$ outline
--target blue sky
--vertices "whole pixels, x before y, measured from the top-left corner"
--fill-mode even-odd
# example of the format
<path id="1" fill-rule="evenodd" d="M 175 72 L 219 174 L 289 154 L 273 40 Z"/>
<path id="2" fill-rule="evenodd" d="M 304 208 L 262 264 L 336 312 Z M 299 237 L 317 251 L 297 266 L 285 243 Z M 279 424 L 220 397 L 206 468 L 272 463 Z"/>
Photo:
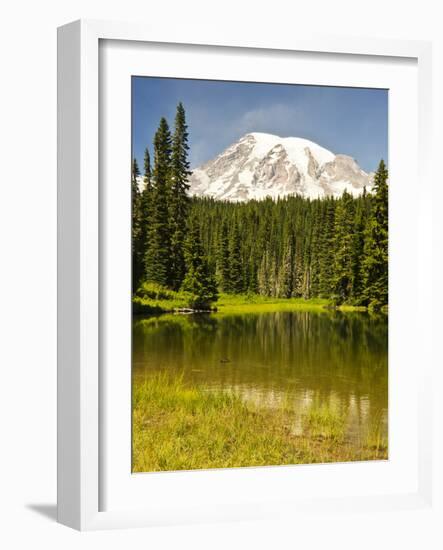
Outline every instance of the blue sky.
<path id="1" fill-rule="evenodd" d="M 152 142 L 160 117 L 166 116 L 172 130 L 177 102 L 182 101 L 185 107 L 190 139 L 190 160 L 192 168 L 212 158 L 248 132 L 266 132 L 284 137 L 295 136 L 309 139 L 334 152 L 352 156 L 365 171 L 375 170 L 381 158 L 388 162 L 388 90 L 254 83 L 247 83 L 146 77 L 132 77 L 132 134 L 133 152 L 142 170 L 144 149 L 148 146 L 152 155 Z"/>

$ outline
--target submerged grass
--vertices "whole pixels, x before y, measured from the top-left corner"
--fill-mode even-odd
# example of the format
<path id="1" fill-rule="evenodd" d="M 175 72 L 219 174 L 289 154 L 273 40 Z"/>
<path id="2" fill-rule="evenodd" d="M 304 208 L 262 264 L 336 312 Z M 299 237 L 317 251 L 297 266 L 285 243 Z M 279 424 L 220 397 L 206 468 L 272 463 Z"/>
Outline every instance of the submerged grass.
<path id="1" fill-rule="evenodd" d="M 186 385 L 182 377 L 171 377 L 163 372 L 145 379 L 135 378 L 133 385 L 133 472 L 142 472 L 275 465 L 379 459 L 387 459 L 387 447 L 370 445 L 370 441 L 357 445 L 345 440 L 345 416 L 322 407 L 309 410 L 302 420 L 302 431 L 294 430 L 297 420 L 293 411 L 287 406 L 277 409 L 262 409 L 244 401 L 236 394 L 221 392 L 208 392 L 198 387 Z"/>

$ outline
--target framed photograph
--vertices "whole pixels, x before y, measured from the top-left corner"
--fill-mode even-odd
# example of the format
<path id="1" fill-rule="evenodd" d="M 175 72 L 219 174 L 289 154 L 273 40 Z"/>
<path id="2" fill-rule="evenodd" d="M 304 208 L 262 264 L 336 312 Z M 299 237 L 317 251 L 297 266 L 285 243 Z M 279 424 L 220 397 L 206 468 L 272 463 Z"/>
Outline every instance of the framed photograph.
<path id="1" fill-rule="evenodd" d="M 80 21 L 58 29 L 59 322 L 58 327 L 58 521 L 80 530 L 285 516 L 318 510 L 380 510 L 431 506 L 431 356 L 428 331 L 420 320 L 427 312 L 429 249 L 420 244 L 430 236 L 430 205 L 423 190 L 429 183 L 431 52 L 428 43 L 298 36 L 286 42 L 231 40 L 159 35 L 152 29 L 132 24 Z"/>

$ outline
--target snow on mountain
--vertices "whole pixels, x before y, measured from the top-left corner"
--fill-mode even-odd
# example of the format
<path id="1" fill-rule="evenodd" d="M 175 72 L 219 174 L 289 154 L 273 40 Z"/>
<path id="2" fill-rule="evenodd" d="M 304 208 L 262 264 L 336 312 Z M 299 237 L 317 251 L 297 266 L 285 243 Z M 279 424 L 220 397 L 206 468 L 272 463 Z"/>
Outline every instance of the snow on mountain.
<path id="1" fill-rule="evenodd" d="M 354 196 L 360 195 L 365 185 L 370 192 L 372 181 L 372 175 L 365 173 L 351 157 L 344 155 L 337 155 L 311 141 L 295 137 L 282 138 L 274 135 L 262 133 L 250 133 L 240 139 L 215 158 L 194 170 L 190 180 L 190 194 L 235 202 L 245 202 L 252 199 L 274 198 L 297 194 L 305 197 L 314 198 L 329 196 L 340 197 L 345 189 Z"/>

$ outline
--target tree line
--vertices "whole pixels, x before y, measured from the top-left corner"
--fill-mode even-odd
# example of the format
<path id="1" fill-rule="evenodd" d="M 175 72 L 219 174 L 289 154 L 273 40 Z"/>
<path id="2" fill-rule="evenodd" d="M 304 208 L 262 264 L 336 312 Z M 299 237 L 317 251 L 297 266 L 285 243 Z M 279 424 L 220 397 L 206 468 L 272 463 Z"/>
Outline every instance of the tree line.
<path id="1" fill-rule="evenodd" d="M 207 306 L 218 298 L 216 280 L 200 241 L 201 229 L 198 220 L 191 215 L 191 200 L 188 194 L 189 187 L 188 179 L 191 174 L 188 156 L 188 132 L 184 107 L 180 102 L 176 110 L 174 132 L 171 133 L 167 120 L 162 117 L 155 135 L 153 145 L 154 157 L 152 166 L 148 147 L 145 149 L 143 177 L 143 187 L 139 189 L 138 180 L 141 174 L 135 157 L 132 164 L 132 284 L 134 293 L 142 282 L 150 282 L 175 291 L 183 290 L 195 297 L 194 306 Z"/>
<path id="2" fill-rule="evenodd" d="M 133 217 L 132 221 L 133 281 L 134 291 L 144 281 L 152 282 L 173 290 L 185 290 L 199 297 L 200 304 L 216 301 L 218 292 L 237 294 L 249 293 L 284 298 L 327 298 L 338 304 L 362 305 L 377 309 L 388 304 L 388 172 L 384 162 L 380 163 L 374 179 L 373 193 L 354 197 L 345 191 L 340 198 L 308 199 L 296 196 L 243 203 L 232 203 L 205 198 L 192 198 L 188 195 L 190 170 L 188 159 L 188 134 L 183 104 L 177 106 L 174 134 L 170 132 L 167 121 L 162 117 L 154 139 L 154 162 L 151 170 L 148 148 L 145 153 L 143 191 L 138 190 L 137 178 L 140 174 L 137 163 L 133 161 L 132 182 Z"/>

